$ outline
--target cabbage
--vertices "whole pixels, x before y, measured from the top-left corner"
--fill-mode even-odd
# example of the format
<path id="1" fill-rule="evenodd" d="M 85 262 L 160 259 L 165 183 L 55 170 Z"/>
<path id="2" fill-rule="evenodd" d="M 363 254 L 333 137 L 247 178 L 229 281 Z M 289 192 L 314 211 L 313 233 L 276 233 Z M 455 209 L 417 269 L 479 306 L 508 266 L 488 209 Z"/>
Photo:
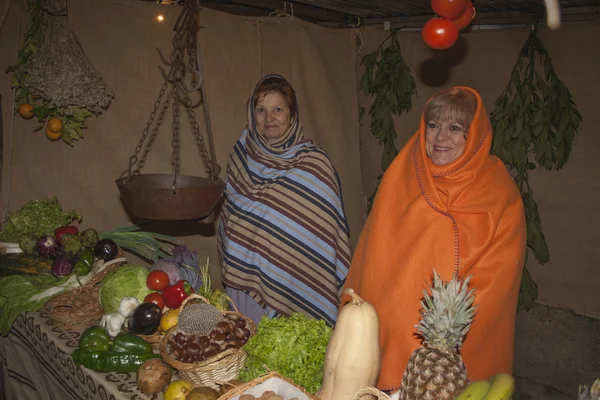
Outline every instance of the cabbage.
<path id="1" fill-rule="evenodd" d="M 147 295 L 153 291 L 148 288 L 146 283 L 147 277 L 150 272 L 148 268 L 131 264 L 127 264 L 118 268 L 105 277 L 102 283 L 99 293 L 100 302 L 103 308 L 105 313 L 117 312 L 121 301 L 125 297 L 136 297 L 141 304 Z"/>
<path id="2" fill-rule="evenodd" d="M 175 284 L 178 280 L 185 280 L 192 286 L 195 292 L 198 292 L 202 284 L 201 273 L 199 265 L 198 256 L 197 252 L 191 250 L 185 245 L 179 245 L 172 249 L 173 256 L 162 258 L 149 267 L 152 270 L 163 270 L 169 277 L 169 281 L 171 285 Z"/>

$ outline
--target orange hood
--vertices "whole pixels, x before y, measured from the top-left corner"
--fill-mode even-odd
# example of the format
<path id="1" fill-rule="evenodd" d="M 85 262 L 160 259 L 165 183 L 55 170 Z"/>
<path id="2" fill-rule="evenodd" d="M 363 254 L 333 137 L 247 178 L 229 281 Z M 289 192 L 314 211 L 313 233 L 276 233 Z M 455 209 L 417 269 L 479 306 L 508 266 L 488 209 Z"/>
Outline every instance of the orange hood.
<path id="1" fill-rule="evenodd" d="M 354 255 L 345 287 L 353 289 L 376 308 L 380 319 L 382 367 L 377 387 L 384 389 L 399 388 L 408 359 L 421 342 L 416 336 L 415 326 L 419 320 L 420 301 L 435 268 L 444 280 L 449 280 L 455 272 L 462 277 L 473 274 L 471 285 L 475 290 L 477 315 L 461 352 L 471 380 L 487 378 L 498 372 L 511 372 L 516 305 L 525 252 L 526 232 L 521 196 L 503 163 L 489 153 L 492 141 L 492 131 L 487 112 L 478 93 L 469 88 L 460 87 L 473 93 L 479 103 L 469 130 L 463 154 L 449 165 L 435 166 L 426 154 L 425 137 L 426 122 L 422 116 L 419 129 L 410 139 L 387 170 L 380 185 L 371 213 L 363 229 Z"/>

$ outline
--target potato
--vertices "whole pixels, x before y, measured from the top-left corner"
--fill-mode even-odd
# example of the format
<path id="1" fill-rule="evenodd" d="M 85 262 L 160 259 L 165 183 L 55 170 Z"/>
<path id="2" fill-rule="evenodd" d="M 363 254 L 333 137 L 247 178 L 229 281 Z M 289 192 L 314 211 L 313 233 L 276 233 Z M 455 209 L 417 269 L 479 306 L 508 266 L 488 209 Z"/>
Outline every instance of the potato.
<path id="1" fill-rule="evenodd" d="M 256 399 L 253 395 L 249 394 L 244 394 L 239 397 L 239 400 L 256 400 Z"/>
<path id="2" fill-rule="evenodd" d="M 261 399 L 266 400 L 277 394 L 273 391 L 269 390 L 262 393 L 261 398 Z"/>
<path id="3" fill-rule="evenodd" d="M 161 359 L 156 358 L 145 361 L 138 369 L 137 374 L 137 384 L 140 391 L 146 394 L 155 394 L 161 392 L 167 384 L 171 381 L 172 375 L 171 368 L 164 362 Z"/>

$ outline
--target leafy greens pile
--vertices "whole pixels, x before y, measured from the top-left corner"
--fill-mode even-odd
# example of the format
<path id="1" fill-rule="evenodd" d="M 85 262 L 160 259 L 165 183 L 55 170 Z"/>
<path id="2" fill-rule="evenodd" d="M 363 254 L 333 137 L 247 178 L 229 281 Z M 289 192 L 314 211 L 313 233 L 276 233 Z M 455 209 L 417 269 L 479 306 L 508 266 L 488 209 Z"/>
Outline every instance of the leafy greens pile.
<path id="1" fill-rule="evenodd" d="M 0 279 L 0 335 L 4 336 L 8 334 L 16 318 L 22 313 L 42 309 L 49 296 L 41 296 L 49 289 L 65 283 L 70 278 L 66 277 L 58 279 L 53 276 L 46 276 L 14 275 Z M 36 299 L 36 294 L 39 299 Z"/>
<path id="2" fill-rule="evenodd" d="M 247 382 L 269 371 L 275 371 L 292 380 L 312 394 L 316 393 L 322 385 L 325 354 L 326 348 L 332 334 L 332 329 L 322 320 L 312 320 L 300 313 L 295 313 L 288 317 L 271 318 L 263 317 L 258 325 L 257 334 L 250 338 L 244 348 L 248 354 L 245 365 L 240 374 L 240 379 Z"/>
<path id="3" fill-rule="evenodd" d="M 54 230 L 59 227 L 64 225 L 68 225 L 76 220 L 81 222 L 82 217 L 74 211 L 64 213 L 56 197 L 46 199 L 40 200 L 31 200 L 18 210 L 13 213 L 3 222 L 0 234 L 0 240 L 7 242 L 18 243 L 24 236 L 32 236 L 36 238 L 53 234 Z"/>

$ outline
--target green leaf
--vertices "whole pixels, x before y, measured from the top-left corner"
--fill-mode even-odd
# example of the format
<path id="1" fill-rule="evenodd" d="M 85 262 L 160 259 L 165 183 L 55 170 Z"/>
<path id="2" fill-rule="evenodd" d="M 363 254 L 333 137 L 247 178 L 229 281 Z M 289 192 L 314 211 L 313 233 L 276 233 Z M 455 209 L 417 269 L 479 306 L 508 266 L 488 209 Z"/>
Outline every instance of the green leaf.
<path id="1" fill-rule="evenodd" d="M 529 160 L 534 159 L 540 167 L 549 170 L 562 168 L 567 161 L 573 147 L 573 142 L 578 130 L 581 117 L 567 87 L 556 75 L 550 55 L 537 35 L 537 30 L 532 30 L 519 54 L 504 91 L 496 100 L 494 108 L 490 114 L 494 132 L 492 152 L 505 162 L 508 168 L 518 171 L 514 181 L 520 189 L 524 204 L 527 223 L 527 245 L 539 263 L 543 264 L 549 261 L 549 250 L 543 233 L 539 211 L 528 181 L 528 172 L 536 169 L 537 165 Z M 531 276 L 525 268 L 520 293 L 519 304 L 520 308 L 529 308 L 537 297 L 537 287 Z M 544 71 L 543 75 L 535 69 L 539 67 L 534 56 L 536 52 L 540 57 Z M 520 79 L 523 72 L 524 78 Z"/>
<path id="2" fill-rule="evenodd" d="M 72 107 L 73 113 L 73 119 L 76 121 L 80 122 L 84 122 L 85 119 L 92 116 L 93 114 L 86 109 L 74 107 Z"/>
<path id="3" fill-rule="evenodd" d="M 49 107 L 46 105 L 42 105 L 42 106 L 33 108 L 33 112 L 39 121 L 40 121 L 44 120 L 48 115 L 50 111 Z"/>
<path id="4" fill-rule="evenodd" d="M 528 310 L 532 308 L 536 299 L 538 298 L 538 288 L 529 270 L 525 267 L 522 275 L 519 293 L 519 307 Z"/>

